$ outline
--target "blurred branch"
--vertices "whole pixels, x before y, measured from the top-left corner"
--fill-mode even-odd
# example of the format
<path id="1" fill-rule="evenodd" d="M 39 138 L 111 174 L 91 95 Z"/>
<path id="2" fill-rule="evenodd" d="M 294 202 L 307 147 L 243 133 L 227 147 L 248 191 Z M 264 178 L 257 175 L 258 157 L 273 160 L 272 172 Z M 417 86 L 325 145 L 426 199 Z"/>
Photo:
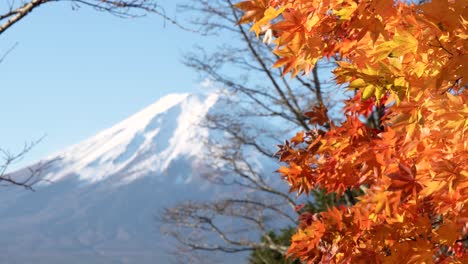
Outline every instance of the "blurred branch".
<path id="1" fill-rule="evenodd" d="M 18 42 L 17 42 L 11 46 L 0 58 L 0 63 L 2 63 L 9 54 L 18 46 Z"/>
<path id="2" fill-rule="evenodd" d="M 285 255 L 287 248 L 283 246 L 279 246 L 271 242 L 255 242 L 248 239 L 242 238 L 242 234 L 248 234 L 255 230 L 260 230 L 263 236 L 269 236 L 265 224 L 268 219 L 261 213 L 265 210 L 273 210 L 276 214 L 278 205 L 272 205 L 257 201 L 246 199 L 225 199 L 219 201 L 208 203 L 194 203 L 188 202 L 173 208 L 165 209 L 163 216 L 161 220 L 164 224 L 169 225 L 169 229 L 162 231 L 173 237 L 180 243 L 188 247 L 193 250 L 218 251 L 233 253 L 258 249 L 270 249 Z M 195 230 L 208 232 L 212 235 L 219 237 L 224 243 L 205 243 L 196 236 L 188 236 L 184 228 L 188 228 L 193 232 Z M 233 226 L 227 227 L 220 218 L 230 218 L 235 220 Z M 179 229 L 171 228 L 178 225 Z"/>
<path id="3" fill-rule="evenodd" d="M 41 162 L 26 168 L 27 172 L 21 171 L 11 173 L 7 173 L 8 169 L 14 164 L 22 160 L 26 154 L 30 152 L 32 148 L 36 146 L 43 138 L 30 143 L 26 143 L 21 151 L 15 154 L 14 154 L 9 151 L 4 149 L 0 149 L 0 154 L 3 161 L 0 167 L 0 186 L 11 186 L 11 185 L 23 187 L 29 190 L 34 190 L 32 186 L 41 181 L 48 181 L 42 177 L 42 172 L 51 166 L 55 162 L 59 159 L 50 160 L 44 163 Z"/>
<path id="4" fill-rule="evenodd" d="M 45 3 L 51 1 L 49 0 L 30 0 L 32 1 L 28 2 L 21 6 L 13 10 L 13 6 L 10 6 L 10 10 L 4 14 L 0 15 L 0 21 L 7 19 L 9 19 L 8 20 L 0 25 L 0 34 L 1 34 L 16 23 L 17 22 L 24 17 L 34 9 Z"/>
<path id="5" fill-rule="evenodd" d="M 81 5 L 90 7 L 98 11 L 105 12 L 123 18 L 132 18 L 144 16 L 147 14 L 155 14 L 158 16 L 184 30 L 195 32 L 195 30 L 190 29 L 182 25 L 172 18 L 166 15 L 164 9 L 154 0 L 29 0 L 28 2 L 24 2 L 20 5 L 15 5 L 14 3 L 10 3 L 7 9 L 1 12 L 0 17 L 0 35 L 37 8 L 47 3 L 58 2 L 70 2 L 73 8 L 77 8 Z"/>
<path id="6" fill-rule="evenodd" d="M 194 255 L 198 251 L 217 251 L 231 253 L 260 250 L 273 251 L 284 257 L 287 243 L 281 243 L 273 238 L 275 232 L 297 226 L 297 204 L 302 202 L 292 196 L 278 174 L 274 172 L 280 165 L 274 155 L 276 151 L 275 146 L 298 131 L 309 129 L 307 117 L 304 113 L 321 104 L 325 107 L 336 107 L 336 104 L 324 104 L 330 98 L 325 89 L 330 88 L 318 78 L 324 66 L 318 64 L 311 76 L 298 76 L 291 78 L 284 77 L 281 69 L 271 68 L 277 58 L 271 51 L 271 47 L 249 32 L 246 26 L 238 25 L 240 11 L 234 8 L 231 0 L 193 0 L 188 4 L 180 6 L 181 11 L 190 13 L 190 19 L 203 35 L 221 35 L 229 41 L 221 43 L 214 49 L 199 47 L 193 52 L 185 55 L 184 64 L 198 72 L 203 79 L 207 79 L 218 89 L 219 95 L 217 103 L 222 107 L 221 111 L 214 110 L 207 115 L 201 126 L 209 131 L 210 136 L 199 140 L 204 140 L 204 162 L 207 169 L 201 173 L 203 178 L 222 187 L 222 196 L 213 197 L 211 201 L 183 203 L 164 211 L 165 233 L 173 237 L 179 246 L 177 254 L 189 253 Z M 231 226 L 226 225 L 230 222 L 236 223 Z"/>
<path id="7" fill-rule="evenodd" d="M 300 124 L 305 130 L 309 130 L 309 127 L 305 120 L 304 116 L 300 109 L 296 109 L 291 103 L 275 79 L 272 75 L 270 70 L 260 56 L 253 45 L 243 27 L 241 24 L 237 24 L 242 35 L 249 48 L 257 61 L 261 66 L 268 78 L 271 82 L 274 88 L 282 99 L 286 107 L 293 113 Z M 240 18 L 237 14 L 235 8 L 232 3 L 231 0 L 227 0 L 231 6 L 233 16 L 237 22 Z"/>

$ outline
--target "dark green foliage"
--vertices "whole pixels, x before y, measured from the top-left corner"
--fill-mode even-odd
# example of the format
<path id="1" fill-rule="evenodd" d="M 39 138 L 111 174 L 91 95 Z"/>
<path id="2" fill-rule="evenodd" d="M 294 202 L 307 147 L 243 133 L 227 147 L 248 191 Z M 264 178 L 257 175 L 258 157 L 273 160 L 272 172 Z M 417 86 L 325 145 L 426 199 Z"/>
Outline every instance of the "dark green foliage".
<path id="1" fill-rule="evenodd" d="M 322 212 L 333 206 L 340 205 L 350 206 L 356 203 L 356 196 L 362 195 L 363 191 L 359 189 L 351 190 L 346 191 L 344 195 L 338 198 L 335 193 L 327 193 L 323 190 L 317 189 L 310 192 L 311 201 L 304 202 L 304 207 L 297 212 L 299 215 L 305 213 L 311 213 L 313 214 Z M 285 256 L 278 252 L 273 250 L 263 249 L 256 249 L 251 253 L 248 264 L 300 264 L 299 260 L 286 259 Z M 289 247 L 292 235 L 296 232 L 295 228 L 289 227 L 280 231 L 278 235 L 276 232 L 270 231 L 269 236 L 276 245 Z M 261 242 L 267 242 L 267 238 L 263 237 Z"/>
<path id="2" fill-rule="evenodd" d="M 286 259 L 283 255 L 276 251 L 262 249 L 258 249 L 253 251 L 249 259 L 249 264 L 300 264 L 299 261 L 290 260 Z M 270 238 L 275 242 L 275 244 L 289 247 L 290 243 L 290 240 L 296 229 L 291 227 L 281 230 L 278 235 L 272 231 L 269 234 Z M 262 238 L 262 242 L 266 242 L 266 238 Z"/>

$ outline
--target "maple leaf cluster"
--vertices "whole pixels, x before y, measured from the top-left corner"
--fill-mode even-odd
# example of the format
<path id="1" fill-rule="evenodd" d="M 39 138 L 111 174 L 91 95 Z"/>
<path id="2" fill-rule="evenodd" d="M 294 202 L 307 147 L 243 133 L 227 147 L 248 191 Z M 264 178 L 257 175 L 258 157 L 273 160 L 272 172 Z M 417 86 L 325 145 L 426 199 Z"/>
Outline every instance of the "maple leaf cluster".
<path id="1" fill-rule="evenodd" d="M 377 1 L 351 0 L 248 0 L 236 5 L 245 12 L 240 23 L 252 23 L 251 29 L 258 34 L 266 29 L 275 31 L 274 52 L 279 58 L 273 67 L 282 67 L 284 74 L 308 74 L 320 59 L 333 59 L 338 65 L 333 71 L 337 83 L 346 89 L 355 90 L 355 96 L 345 102 L 345 121 L 338 124 L 328 119 L 325 108 L 321 106 L 306 114 L 314 129 L 300 133 L 281 146 L 279 159 L 287 164 L 278 170 L 294 191 L 306 194 L 317 187 L 342 196 L 346 191 L 359 188 L 365 191 L 352 206 L 336 206 L 312 217 L 303 216 L 288 252 L 289 256 L 311 263 L 468 263 L 468 211 L 466 203 L 468 199 L 468 143 L 467 68 L 468 9 L 466 0 L 435 0 L 419 5 L 406 1 L 381 0 Z M 361 121 L 377 109 L 384 109 L 379 128 L 370 127 Z"/>

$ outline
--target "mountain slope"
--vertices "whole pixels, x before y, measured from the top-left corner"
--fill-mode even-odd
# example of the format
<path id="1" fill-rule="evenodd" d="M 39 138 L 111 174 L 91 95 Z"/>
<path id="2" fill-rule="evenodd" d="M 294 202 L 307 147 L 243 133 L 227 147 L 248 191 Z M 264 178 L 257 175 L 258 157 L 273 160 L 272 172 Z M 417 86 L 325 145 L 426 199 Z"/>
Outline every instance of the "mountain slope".
<path id="1" fill-rule="evenodd" d="M 48 172 L 47 179 L 54 181 L 59 180 L 74 172 L 79 171 L 79 179 L 91 182 L 99 181 L 116 174 L 120 174 L 122 181 L 129 181 L 153 172 L 159 173 L 167 170 L 170 164 L 179 156 L 196 156 L 202 147 L 199 141 L 193 139 L 207 136 L 208 131 L 196 126 L 215 103 L 217 96 L 213 95 L 203 98 L 197 95 L 183 94 L 173 94 L 165 97 L 131 117 L 85 141 L 71 147 L 60 153 L 53 155 L 49 159 L 60 156 L 61 160 L 55 164 L 60 170 Z"/>
<path id="2" fill-rule="evenodd" d="M 49 181 L 38 185 L 35 192 L 14 188 L 5 189 L 0 192 L 0 216 L 0 263 L 168 263 L 171 256 L 168 252 L 172 247 L 160 233 L 156 217 L 161 210 L 183 200 L 205 199 L 216 194 L 216 188 L 208 185 L 199 179 L 199 172 L 209 170 L 203 166 L 202 158 L 203 138 L 209 137 L 209 130 L 196 126 L 207 113 L 217 107 L 217 95 L 203 96 L 187 94 L 168 95 L 140 112 L 89 139 L 48 157 L 43 161 L 56 160 L 41 173 Z M 26 168 L 17 172 L 19 176 L 28 172 Z M 238 263 L 237 259 L 231 259 L 232 263 Z"/>

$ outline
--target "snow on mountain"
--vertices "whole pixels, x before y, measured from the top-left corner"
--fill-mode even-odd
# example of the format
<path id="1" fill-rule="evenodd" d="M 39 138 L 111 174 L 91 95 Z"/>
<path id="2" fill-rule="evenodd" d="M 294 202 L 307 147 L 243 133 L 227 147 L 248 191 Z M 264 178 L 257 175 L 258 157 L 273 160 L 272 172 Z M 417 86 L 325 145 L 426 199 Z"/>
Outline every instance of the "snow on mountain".
<path id="1" fill-rule="evenodd" d="M 170 258 L 168 240 L 160 234 L 158 223 L 155 218 L 162 209 L 181 201 L 203 199 L 216 195 L 216 187 L 203 185 L 197 177 L 200 171 L 208 170 L 203 167 L 202 142 L 211 132 L 197 125 L 206 114 L 216 108 L 224 110 L 219 104 L 217 95 L 202 96 L 190 94 L 175 94 L 166 96 L 140 112 L 84 141 L 46 158 L 44 162 L 59 158 L 43 171 L 44 178 L 50 181 L 39 184 L 34 192 L 12 187 L 1 190 L 0 197 L 0 263 L 168 263 Z M 27 168 L 16 172 L 20 175 L 28 172 Z M 238 263 L 239 259 L 232 258 L 232 263 Z"/>
<path id="2" fill-rule="evenodd" d="M 48 180 L 57 181 L 72 173 L 79 172 L 79 179 L 91 182 L 100 181 L 117 173 L 121 174 L 121 181 L 131 181 L 150 172 L 159 173 L 165 171 L 176 158 L 184 155 L 189 156 L 196 156 L 201 150 L 200 140 L 193 139 L 207 136 L 208 131 L 197 126 L 208 111 L 215 103 L 218 95 L 213 94 L 204 99 L 197 95 L 185 94 L 171 94 L 159 100 L 145 109 L 112 127 L 103 131 L 95 136 L 50 157 L 47 159 L 61 158 L 55 166 L 61 169 L 50 172 L 45 176 Z"/>

